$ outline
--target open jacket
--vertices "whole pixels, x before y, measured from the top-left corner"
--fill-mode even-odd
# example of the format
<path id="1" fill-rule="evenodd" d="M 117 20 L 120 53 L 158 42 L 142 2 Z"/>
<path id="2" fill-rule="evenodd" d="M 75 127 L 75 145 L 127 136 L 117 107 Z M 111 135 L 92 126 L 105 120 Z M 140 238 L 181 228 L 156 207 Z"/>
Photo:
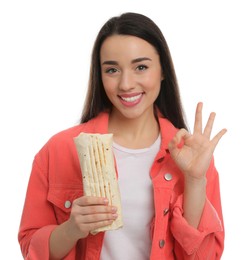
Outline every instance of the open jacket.
<path id="1" fill-rule="evenodd" d="M 150 260 L 192 259 L 209 260 L 219 260 L 223 252 L 224 236 L 223 223 L 220 196 L 218 174 L 212 160 L 207 173 L 207 198 L 198 229 L 192 228 L 183 217 L 183 175 L 172 160 L 168 150 L 168 144 L 178 130 L 167 119 L 159 117 L 159 121 L 162 141 L 160 149 L 151 168 L 150 174 L 154 192 L 154 201 L 155 215 L 151 223 L 151 234 L 152 244 Z M 86 123 L 78 125 L 54 135 L 35 156 L 26 196 L 18 237 L 24 259 L 32 260 L 49 260 L 49 237 L 54 228 L 68 219 L 70 214 L 72 201 L 83 195 L 82 174 L 73 138 L 81 132 L 107 134 L 109 113 L 100 113 L 97 117 Z M 84 239 L 80 239 L 64 260 L 98 260 L 99 258 L 105 233 L 101 232 L 96 235 L 90 235 Z"/>

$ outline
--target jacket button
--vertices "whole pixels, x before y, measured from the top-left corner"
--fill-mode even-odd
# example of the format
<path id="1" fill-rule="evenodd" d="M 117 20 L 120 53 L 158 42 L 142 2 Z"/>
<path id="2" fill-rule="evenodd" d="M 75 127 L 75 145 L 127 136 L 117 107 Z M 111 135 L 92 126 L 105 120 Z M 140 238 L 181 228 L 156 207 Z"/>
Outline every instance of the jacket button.
<path id="1" fill-rule="evenodd" d="M 165 244 L 165 240 L 160 240 L 159 243 L 159 247 L 162 248 L 163 248 Z"/>
<path id="2" fill-rule="evenodd" d="M 164 176 L 164 179 L 167 181 L 171 181 L 172 179 L 172 174 L 168 173 L 167 172 Z"/>
<path id="3" fill-rule="evenodd" d="M 168 214 L 169 210 L 169 208 L 165 208 L 163 212 L 164 216 Z"/>
<path id="4" fill-rule="evenodd" d="M 68 199 L 66 202 L 65 200 L 64 207 L 67 209 L 71 207 L 71 203 Z"/>

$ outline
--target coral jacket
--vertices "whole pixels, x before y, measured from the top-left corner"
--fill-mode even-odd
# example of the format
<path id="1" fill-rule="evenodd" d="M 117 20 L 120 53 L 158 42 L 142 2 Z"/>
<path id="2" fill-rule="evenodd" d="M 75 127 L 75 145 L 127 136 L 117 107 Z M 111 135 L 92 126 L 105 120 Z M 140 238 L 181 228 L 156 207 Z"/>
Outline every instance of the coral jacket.
<path id="1" fill-rule="evenodd" d="M 162 141 L 161 146 L 152 166 L 150 174 L 154 192 L 154 199 L 155 215 L 151 225 L 151 232 L 152 246 L 150 260 L 164 259 L 169 260 L 176 259 L 180 260 L 185 259 L 219 260 L 223 252 L 224 236 L 223 223 L 220 196 L 218 174 L 213 161 L 211 163 L 207 173 L 207 198 L 198 229 L 191 227 L 183 217 L 183 175 L 172 160 L 167 147 L 177 130 L 167 119 L 159 118 Z M 24 259 L 33 260 L 49 260 L 49 237 L 54 228 L 68 219 L 70 214 L 72 201 L 83 195 L 83 189 L 81 171 L 76 150 L 73 139 L 81 132 L 94 133 L 107 133 L 109 115 L 103 112 L 99 116 L 86 123 L 70 128 L 55 135 L 47 142 L 34 158 L 32 170 L 28 186 L 18 237 Z M 84 239 L 80 239 L 64 260 L 98 260 L 99 258 L 105 233 L 102 232 L 96 235 L 90 235 Z"/>

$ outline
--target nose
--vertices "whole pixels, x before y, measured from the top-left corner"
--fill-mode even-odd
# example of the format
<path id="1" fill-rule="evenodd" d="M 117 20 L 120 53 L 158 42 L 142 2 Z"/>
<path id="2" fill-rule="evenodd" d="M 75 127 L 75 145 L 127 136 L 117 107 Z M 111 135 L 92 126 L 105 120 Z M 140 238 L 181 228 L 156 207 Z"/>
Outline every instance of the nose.
<path id="1" fill-rule="evenodd" d="M 131 72 L 127 71 L 124 71 L 121 75 L 119 85 L 119 89 L 123 91 L 128 91 L 134 88 L 135 86 L 135 81 L 134 77 Z"/>

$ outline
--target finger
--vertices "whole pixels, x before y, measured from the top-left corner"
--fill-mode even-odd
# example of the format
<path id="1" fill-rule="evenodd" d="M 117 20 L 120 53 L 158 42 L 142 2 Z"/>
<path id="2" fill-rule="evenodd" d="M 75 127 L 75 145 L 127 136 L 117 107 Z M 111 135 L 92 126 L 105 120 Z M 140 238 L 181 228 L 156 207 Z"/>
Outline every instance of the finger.
<path id="1" fill-rule="evenodd" d="M 92 223 L 101 222 L 109 220 L 115 220 L 117 217 L 118 216 L 117 213 L 109 213 L 104 214 L 100 214 L 86 215 L 82 216 L 82 223 Z"/>
<path id="2" fill-rule="evenodd" d="M 214 137 L 211 141 L 211 143 L 213 144 L 214 150 L 217 145 L 219 141 L 222 137 L 227 131 L 227 129 L 223 129 L 215 136 Z"/>
<path id="3" fill-rule="evenodd" d="M 201 102 L 200 101 L 197 105 L 195 116 L 194 131 L 196 133 L 202 133 L 202 113 L 203 103 Z"/>
<path id="4" fill-rule="evenodd" d="M 204 131 L 204 135 L 209 138 L 210 138 L 210 137 L 212 130 L 216 114 L 213 112 L 211 112 L 206 125 Z"/>
<path id="5" fill-rule="evenodd" d="M 81 224 L 82 225 L 84 225 L 96 223 L 107 221 L 114 221 L 118 216 L 118 214 L 116 213 L 108 213 L 106 214 L 101 214 L 85 215 L 81 215 L 77 218 L 77 222 Z"/>
<path id="6" fill-rule="evenodd" d="M 117 210 L 117 208 L 113 206 L 82 206 L 80 210 L 80 214 L 85 215 L 95 214 L 106 213 L 115 213 Z"/>
<path id="7" fill-rule="evenodd" d="M 98 205 L 108 205 L 108 199 L 103 197 L 86 196 L 81 196 L 83 197 L 80 197 L 74 200 L 73 203 L 74 204 L 81 206 L 85 206 Z"/>
<path id="8" fill-rule="evenodd" d="M 176 134 L 172 140 L 170 142 L 168 146 L 169 150 L 177 149 L 182 147 L 183 145 L 183 140 L 191 136 L 189 132 L 185 129 L 180 129 Z"/>
<path id="9" fill-rule="evenodd" d="M 111 225 L 114 220 L 105 220 L 107 221 L 95 222 L 97 223 L 88 224 L 86 228 L 88 228 L 86 229 L 90 231 L 94 230 L 107 226 Z"/>
<path id="10" fill-rule="evenodd" d="M 84 231 L 85 233 L 88 232 L 88 233 L 99 228 L 105 227 L 106 226 L 111 225 L 114 220 L 105 220 L 103 221 L 91 223 L 81 223 L 83 224 L 79 225 L 79 228 L 82 234 Z M 85 236 L 86 238 L 86 235 Z"/>

